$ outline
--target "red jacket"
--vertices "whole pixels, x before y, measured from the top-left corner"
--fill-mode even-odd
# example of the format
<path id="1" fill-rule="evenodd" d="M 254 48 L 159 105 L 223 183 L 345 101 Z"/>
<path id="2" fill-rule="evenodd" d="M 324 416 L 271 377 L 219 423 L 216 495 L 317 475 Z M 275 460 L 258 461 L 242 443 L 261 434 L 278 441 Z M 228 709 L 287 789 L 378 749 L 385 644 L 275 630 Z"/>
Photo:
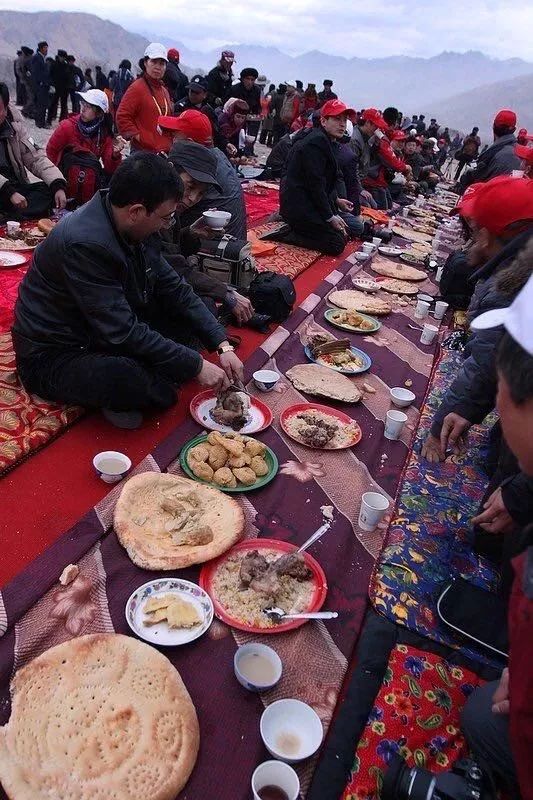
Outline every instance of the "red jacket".
<path id="1" fill-rule="evenodd" d="M 47 157 L 58 167 L 66 147 L 72 150 L 90 152 L 101 160 L 104 170 L 108 175 L 112 174 L 121 162 L 122 158 L 121 154 L 113 155 L 113 137 L 109 134 L 105 135 L 99 139 L 97 136 L 89 138 L 83 136 L 77 125 L 79 114 L 62 121 L 51 135 L 46 148 Z"/>
<path id="2" fill-rule="evenodd" d="M 170 133 L 159 133 L 157 129 L 159 116 L 166 116 L 172 114 L 172 103 L 167 89 L 162 83 L 153 81 L 144 76 L 134 81 L 128 88 L 121 101 L 116 116 L 116 122 L 119 132 L 123 137 L 132 141 L 132 149 L 150 151 L 155 153 L 169 151 L 172 141 Z"/>
<path id="3" fill-rule="evenodd" d="M 386 176 L 386 169 L 390 169 L 402 173 L 406 172 L 409 168 L 407 164 L 401 159 L 396 156 L 387 137 L 383 136 L 380 140 L 377 156 L 381 164 L 377 177 L 366 177 L 363 182 L 364 186 L 370 188 L 385 188 L 389 185 Z M 370 168 L 372 170 L 372 163 Z"/>

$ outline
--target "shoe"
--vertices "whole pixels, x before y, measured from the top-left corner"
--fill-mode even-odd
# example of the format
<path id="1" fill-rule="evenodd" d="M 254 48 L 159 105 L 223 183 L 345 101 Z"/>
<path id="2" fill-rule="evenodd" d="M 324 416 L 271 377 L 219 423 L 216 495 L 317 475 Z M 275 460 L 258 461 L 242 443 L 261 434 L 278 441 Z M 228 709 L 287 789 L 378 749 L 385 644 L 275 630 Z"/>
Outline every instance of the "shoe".
<path id="1" fill-rule="evenodd" d="M 137 411 L 119 412 L 104 408 L 102 411 L 104 418 L 117 428 L 129 430 L 133 430 L 137 429 L 141 426 L 143 419 L 142 413 Z"/>
<path id="2" fill-rule="evenodd" d="M 259 237 L 260 241 L 282 241 L 284 237 L 291 233 L 291 229 L 289 225 L 283 224 L 278 228 L 274 230 Z"/>

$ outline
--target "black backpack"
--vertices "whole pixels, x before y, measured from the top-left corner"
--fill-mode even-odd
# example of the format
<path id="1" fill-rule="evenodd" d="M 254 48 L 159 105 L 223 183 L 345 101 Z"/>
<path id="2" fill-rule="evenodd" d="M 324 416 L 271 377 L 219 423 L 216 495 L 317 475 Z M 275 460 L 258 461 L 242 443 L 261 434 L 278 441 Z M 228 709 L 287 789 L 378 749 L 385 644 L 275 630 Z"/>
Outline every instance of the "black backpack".
<path id="1" fill-rule="evenodd" d="M 267 315 L 275 322 L 282 322 L 290 315 L 296 299 L 296 294 L 293 282 L 289 277 L 269 271 L 258 274 L 250 284 L 248 291 L 249 298 L 256 312 Z"/>

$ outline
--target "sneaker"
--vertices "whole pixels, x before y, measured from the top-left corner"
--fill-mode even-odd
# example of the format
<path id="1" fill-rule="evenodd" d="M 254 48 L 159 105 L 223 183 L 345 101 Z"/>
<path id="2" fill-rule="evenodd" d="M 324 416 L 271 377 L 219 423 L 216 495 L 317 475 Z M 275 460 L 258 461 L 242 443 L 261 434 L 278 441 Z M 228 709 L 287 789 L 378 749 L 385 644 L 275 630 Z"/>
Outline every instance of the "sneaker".
<path id="1" fill-rule="evenodd" d="M 104 418 L 117 428 L 129 430 L 133 430 L 137 429 L 141 426 L 143 419 L 142 413 L 137 411 L 117 412 L 110 409 L 103 408 L 102 411 Z"/>

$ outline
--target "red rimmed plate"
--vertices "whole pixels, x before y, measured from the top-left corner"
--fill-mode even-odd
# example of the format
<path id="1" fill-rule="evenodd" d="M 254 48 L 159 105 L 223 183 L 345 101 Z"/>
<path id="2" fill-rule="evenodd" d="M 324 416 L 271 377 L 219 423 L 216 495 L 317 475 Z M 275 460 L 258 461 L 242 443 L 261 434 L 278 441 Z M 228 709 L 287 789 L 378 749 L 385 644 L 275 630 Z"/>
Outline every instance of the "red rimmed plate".
<path id="1" fill-rule="evenodd" d="M 190 411 L 191 415 L 201 426 L 210 430 L 219 431 L 224 433 L 235 432 L 230 426 L 224 426 L 217 423 L 211 417 L 210 412 L 214 407 L 216 403 L 216 393 L 212 390 L 207 390 L 198 394 L 191 400 L 190 407 Z M 250 409 L 251 419 L 238 433 L 250 435 L 266 429 L 272 424 L 273 418 L 272 412 L 268 406 L 256 397 L 250 396 L 250 401 L 251 405 Z"/>
<path id="2" fill-rule="evenodd" d="M 280 416 L 280 425 L 285 434 L 301 445 L 317 450 L 336 450 L 349 448 L 359 443 L 362 437 L 362 432 L 360 426 L 346 414 L 339 410 L 319 404 L 311 403 L 300 403 L 292 406 L 284 410 Z M 288 424 L 293 417 L 302 412 L 314 410 L 318 411 L 331 417 L 345 425 L 349 425 L 355 430 L 349 442 L 338 445 L 333 445 L 329 444 L 325 447 L 321 448 L 308 445 L 289 430 Z"/>
<path id="3" fill-rule="evenodd" d="M 202 568 L 199 579 L 199 585 L 210 597 L 213 603 L 216 616 L 225 623 L 237 629 L 258 634 L 267 634 L 280 633 L 300 627 L 310 620 L 291 620 L 264 627 L 249 624 L 232 615 L 231 610 L 223 605 L 218 598 L 213 588 L 213 583 L 217 571 L 230 556 L 255 550 L 265 550 L 278 552 L 280 556 L 298 550 L 297 546 L 289 542 L 272 539 L 249 539 L 240 542 L 217 559 L 207 563 Z M 303 552 L 303 556 L 308 567 L 312 573 L 313 590 L 310 600 L 303 611 L 307 613 L 320 610 L 325 601 L 328 587 L 325 574 L 320 564 L 307 552 Z M 265 607 L 272 604 L 265 600 Z"/>

